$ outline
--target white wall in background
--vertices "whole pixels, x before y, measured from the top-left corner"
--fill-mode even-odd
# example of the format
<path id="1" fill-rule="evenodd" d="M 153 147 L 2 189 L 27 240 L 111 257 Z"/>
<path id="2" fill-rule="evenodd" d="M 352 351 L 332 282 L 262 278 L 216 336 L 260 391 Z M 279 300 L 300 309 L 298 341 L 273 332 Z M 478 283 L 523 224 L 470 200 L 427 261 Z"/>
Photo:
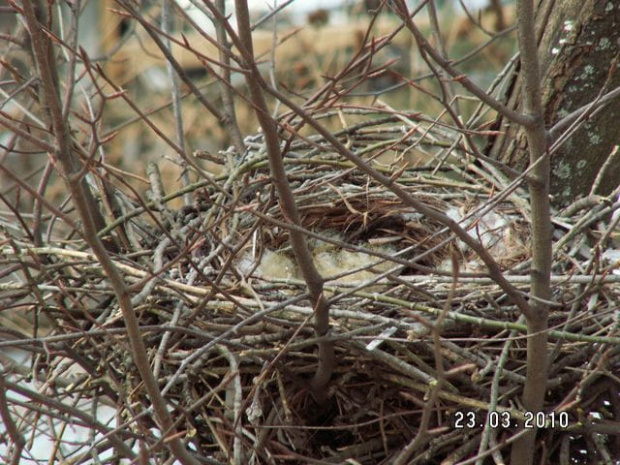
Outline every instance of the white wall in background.
<path id="1" fill-rule="evenodd" d="M 306 22 L 307 14 L 318 9 L 335 10 L 343 11 L 358 4 L 363 0 L 295 0 L 290 4 L 284 10 L 293 23 L 298 24 L 302 24 Z M 286 3 L 286 0 L 249 0 L 248 3 L 251 13 L 266 12 L 275 8 L 279 5 Z M 188 9 L 196 21 L 202 25 L 206 31 L 211 31 L 212 27 L 209 20 L 205 19 L 204 15 L 194 7 L 192 7 L 192 0 L 175 0 L 178 4 Z M 475 10 L 486 7 L 489 3 L 489 0 L 462 0 L 464 5 L 471 10 Z M 345 14 L 333 14 L 331 22 L 346 21 Z M 226 6 L 228 14 L 234 11 L 234 1 L 227 1 Z M 450 0 L 453 4 L 455 8 L 460 9 L 460 4 L 459 0 Z M 407 0 L 408 5 L 414 5 L 418 3 L 416 0 Z"/>

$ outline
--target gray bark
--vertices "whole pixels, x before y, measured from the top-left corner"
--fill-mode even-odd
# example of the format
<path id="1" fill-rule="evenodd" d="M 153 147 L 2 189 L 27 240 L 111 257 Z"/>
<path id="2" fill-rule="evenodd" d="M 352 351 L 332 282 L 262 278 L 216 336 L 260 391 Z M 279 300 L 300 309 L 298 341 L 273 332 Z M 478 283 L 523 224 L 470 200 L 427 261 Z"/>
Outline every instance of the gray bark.
<path id="1" fill-rule="evenodd" d="M 620 3 L 604 0 L 570 0 L 562 1 L 542 0 L 538 8 L 537 25 L 546 128 L 550 128 L 565 116 L 596 99 L 599 94 L 620 87 L 620 76 L 616 62 L 620 49 Z M 602 112 L 592 117 L 566 141 L 559 151 L 552 156 L 551 192 L 555 206 L 563 206 L 572 202 L 581 196 L 588 195 L 597 175 L 616 145 L 620 144 L 620 99 L 615 99 Z M 496 139 L 491 147 L 490 155 L 518 169 L 526 168 L 528 162 L 524 132 L 520 128 L 512 127 L 504 120 L 499 128 L 506 134 Z M 607 167 L 595 194 L 606 195 L 620 183 L 620 159 Z M 520 79 L 516 77 L 507 99 L 511 107 L 520 108 L 522 100 Z"/>

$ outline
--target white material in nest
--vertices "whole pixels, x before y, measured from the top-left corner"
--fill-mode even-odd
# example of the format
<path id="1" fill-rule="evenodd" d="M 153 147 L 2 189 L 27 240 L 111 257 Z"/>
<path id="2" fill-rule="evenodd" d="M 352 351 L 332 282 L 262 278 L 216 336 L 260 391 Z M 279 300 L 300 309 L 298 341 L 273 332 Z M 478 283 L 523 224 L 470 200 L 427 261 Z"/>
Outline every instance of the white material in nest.
<path id="1" fill-rule="evenodd" d="M 265 250 L 260 258 L 259 264 L 250 252 L 243 254 L 236 264 L 237 269 L 244 275 L 249 275 L 253 270 L 253 275 L 265 279 L 289 279 L 297 277 L 297 268 L 294 262 L 286 253 L 278 251 Z"/>
<path id="2" fill-rule="evenodd" d="M 614 249 L 610 249 L 605 251 L 604 251 L 602 255 L 604 260 L 611 264 L 612 270 L 613 275 L 620 275 L 620 250 Z"/>
<path id="3" fill-rule="evenodd" d="M 293 260 L 288 255 L 283 252 L 265 250 L 262 255 L 262 257 L 256 272 L 262 277 L 266 278 L 289 279 L 298 277 L 298 270 L 296 265 Z"/>
<path id="4" fill-rule="evenodd" d="M 465 216 L 461 208 L 451 207 L 446 212 L 447 216 L 455 221 L 460 223 L 461 227 L 465 228 L 470 236 L 479 241 L 485 248 L 490 249 L 499 244 L 501 244 L 509 228 L 510 223 L 507 217 L 493 211 L 488 212 L 482 217 L 475 217 L 462 221 Z M 468 249 L 464 242 L 460 241 L 458 243 L 459 248 L 464 251 Z"/>
<path id="5" fill-rule="evenodd" d="M 336 279 L 334 283 L 356 283 L 370 280 L 378 274 L 393 268 L 394 264 L 366 253 L 347 250 L 328 243 L 317 241 L 309 241 L 309 246 L 319 273 L 327 280 L 340 275 L 347 274 Z M 247 275 L 256 266 L 254 276 L 266 279 L 283 279 L 300 278 L 301 274 L 290 252 L 266 250 L 262 254 L 258 267 L 250 253 L 243 255 L 237 264 L 237 269 Z M 366 247 L 370 250 L 392 255 L 394 251 L 389 245 L 371 245 Z M 342 241 L 341 237 L 333 235 L 334 239 Z M 368 267 L 368 269 L 359 269 Z"/>
<path id="6" fill-rule="evenodd" d="M 343 283 L 351 283 L 360 282 L 372 279 L 378 273 L 384 272 L 390 269 L 394 265 L 389 262 L 383 261 L 377 257 L 364 253 L 331 247 L 327 250 L 313 251 L 316 265 L 322 276 L 326 279 L 346 273 L 348 274 L 337 279 L 336 282 Z M 391 251 L 384 246 L 374 249 L 387 254 Z M 366 267 L 370 268 L 359 270 Z"/>
<path id="7" fill-rule="evenodd" d="M 483 216 L 474 216 L 464 220 L 466 214 L 462 208 L 450 207 L 445 214 L 466 230 L 471 237 L 482 244 L 498 262 L 508 260 L 518 254 L 522 250 L 523 245 L 513 227 L 509 216 L 493 211 L 488 212 Z M 486 268 L 478 259 L 472 259 L 461 265 L 464 272 L 483 272 Z M 451 259 L 446 259 L 440 264 L 439 269 L 448 271 L 452 269 Z M 462 241 L 458 239 L 457 244 L 461 251 L 468 252 L 470 248 Z"/>

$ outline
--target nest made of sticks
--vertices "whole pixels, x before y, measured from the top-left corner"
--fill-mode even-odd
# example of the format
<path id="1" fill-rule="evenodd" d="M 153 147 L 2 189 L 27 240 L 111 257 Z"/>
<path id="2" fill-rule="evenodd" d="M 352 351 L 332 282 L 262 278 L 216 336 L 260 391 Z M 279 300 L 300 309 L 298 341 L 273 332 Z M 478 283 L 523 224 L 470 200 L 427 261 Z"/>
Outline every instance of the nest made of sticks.
<path id="1" fill-rule="evenodd" d="M 115 261 L 134 293 L 132 298 L 158 379 L 190 447 L 205 463 L 342 463 L 391 464 L 419 433 L 424 410 L 432 410 L 422 447 L 414 451 L 411 463 L 453 463 L 502 443 L 514 432 L 485 421 L 488 411 L 523 419 L 521 396 L 525 376 L 525 327 L 515 306 L 489 277 L 478 258 L 441 223 L 421 215 L 386 188 L 335 155 L 316 150 L 325 141 L 315 136 L 292 144 L 283 156 L 314 259 L 324 261 L 325 293 L 331 300 L 332 338 L 336 344 L 338 366 L 330 384 L 328 404 L 317 405 L 306 387 L 316 368 L 316 342 L 312 328 L 312 308 L 287 243 L 289 226 L 279 207 L 260 137 L 248 139 L 248 153 L 239 156 L 235 169 L 218 179 L 208 177 L 184 190 L 193 194 L 193 204 L 175 212 L 166 207 L 166 197 L 157 196 L 149 208 L 130 211 L 113 234 L 124 236 L 125 250 Z M 551 366 L 544 418 L 567 421 L 569 426 L 541 429 L 538 454 L 551 464 L 583 453 L 618 456 L 619 403 L 617 315 L 620 287 L 603 251 L 619 245 L 611 225 L 614 205 L 602 201 L 555 218 Z M 117 424 L 127 421 L 122 437 L 130 445 L 139 439 L 152 447 L 154 461 L 165 460 L 149 410 L 150 405 L 134 366 L 115 297 L 91 254 L 80 249 L 83 244 L 58 241 L 37 249 L 24 238 L 8 236 L 2 253 L 18 280 L 4 280 L 3 306 L 26 306 L 52 323 L 46 337 L 63 336 L 46 343 L 31 375 L 49 382 L 61 395 L 84 398 L 103 397 L 117 409 Z M 515 189 L 490 169 L 471 163 L 405 169 L 396 181 L 417 199 L 454 219 L 491 252 L 513 285 L 526 294 L 529 288 L 529 211 L 523 190 Z M 408 143 L 392 119 L 345 130 L 338 136 L 383 172 L 398 172 L 398 164 L 371 162 L 372 157 L 387 147 L 397 153 Z M 37 275 L 23 259 L 23 250 L 39 261 L 54 264 Z M 442 311 L 445 315 L 439 348 L 433 341 L 430 329 Z M 76 377 L 63 383 L 62 366 L 79 366 Z M 440 376 L 444 383 L 430 407 L 428 397 Z M 442 371 L 435 365 L 438 350 L 444 362 Z M 450 289 L 456 278 L 456 293 L 450 297 Z M 453 262 L 458 263 L 459 277 L 454 274 Z M 25 336 L 12 332 L 17 342 Z"/>

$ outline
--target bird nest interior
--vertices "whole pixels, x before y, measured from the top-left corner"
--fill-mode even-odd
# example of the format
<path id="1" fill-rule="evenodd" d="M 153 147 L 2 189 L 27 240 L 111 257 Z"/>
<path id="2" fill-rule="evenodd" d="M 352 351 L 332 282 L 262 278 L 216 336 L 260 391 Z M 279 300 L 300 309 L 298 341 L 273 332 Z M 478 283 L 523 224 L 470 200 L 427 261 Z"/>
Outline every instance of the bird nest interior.
<path id="1" fill-rule="evenodd" d="M 389 188 L 332 151 L 321 136 L 306 136 L 283 146 L 283 158 L 302 222 L 293 226 L 282 212 L 261 136 L 248 138 L 246 154 L 227 153 L 235 168 L 217 177 L 205 175 L 200 181 L 168 196 L 155 187 L 151 204 L 133 205 L 116 223 L 110 234 L 121 244 L 114 261 L 127 282 L 156 377 L 189 449 L 204 463 L 297 464 L 321 463 L 392 464 L 407 454 L 408 463 L 455 463 L 477 456 L 496 461 L 508 453 L 516 421 L 528 418 L 522 400 L 526 361 L 525 320 L 505 291 L 490 277 L 485 262 L 446 226 L 457 224 L 492 256 L 509 284 L 524 296 L 529 292 L 530 211 L 526 191 L 489 164 L 472 161 L 461 145 L 449 146 L 452 159 L 418 165 L 400 160 L 412 143 L 394 118 L 343 130 L 335 136 L 414 199 L 440 215 L 428 217 Z M 620 290 L 613 258 L 604 253 L 618 247 L 616 204 L 596 199 L 555 214 L 549 350 L 550 375 L 544 409 L 529 420 L 540 427 L 536 444 L 539 463 L 580 463 L 582 458 L 619 456 L 620 404 L 618 308 Z M 31 375 L 53 389 L 59 400 L 97 398 L 116 409 L 116 426 L 97 424 L 98 434 L 115 435 L 132 448 L 141 443 L 156 463 L 167 460 L 145 390 L 135 368 L 116 296 L 84 242 L 60 239 L 38 247 L 9 230 L 2 251 L 12 274 L 3 277 L 5 307 L 27 308 L 47 324 L 44 336 L 9 330 L 13 346 L 28 340 L 34 353 Z M 307 287 L 289 245 L 290 228 L 303 228 L 311 255 L 324 281 L 324 296 L 331 302 L 329 338 L 335 343 L 337 361 L 325 400 L 317 402 L 308 386 L 317 367 L 317 342 Z M 426 138 L 427 147 L 415 147 L 437 161 L 445 144 Z M 191 193 L 192 203 L 176 211 L 166 206 L 169 199 Z M 47 405 L 50 416 L 68 416 L 61 405 Z M 117 451 L 111 442 L 101 441 L 93 447 Z M 388 151 L 396 155 L 392 160 L 380 159 Z M 81 454 L 73 464 L 91 457 Z"/>

